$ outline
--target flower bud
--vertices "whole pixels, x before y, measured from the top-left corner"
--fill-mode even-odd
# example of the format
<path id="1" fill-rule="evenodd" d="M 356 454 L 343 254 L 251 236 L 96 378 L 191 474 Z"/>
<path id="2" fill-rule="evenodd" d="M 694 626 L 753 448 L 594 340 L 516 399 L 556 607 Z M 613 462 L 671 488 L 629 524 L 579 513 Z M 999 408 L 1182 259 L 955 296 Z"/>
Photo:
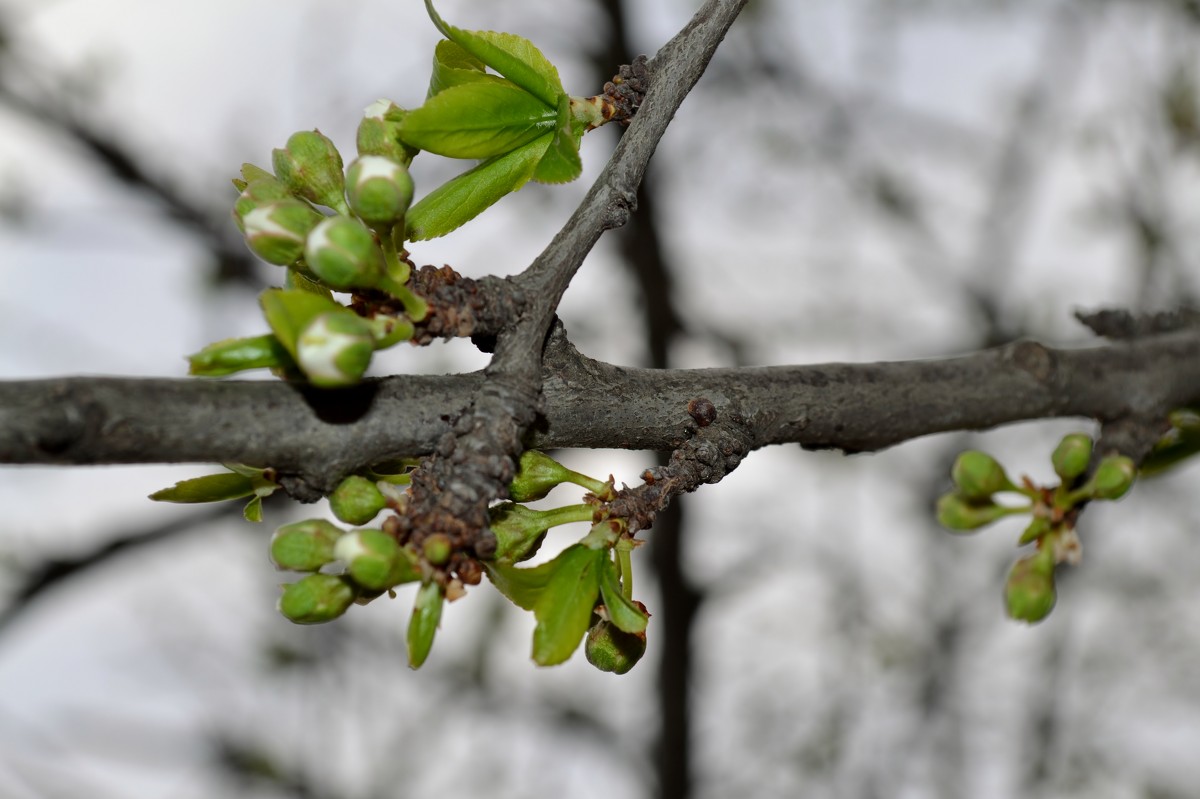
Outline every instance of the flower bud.
<path id="1" fill-rule="evenodd" d="M 281 199 L 255 207 L 240 217 L 247 244 L 256 255 L 270 263 L 281 265 L 293 265 L 304 253 L 306 238 L 322 219 L 321 215 L 305 203 L 294 199 Z"/>
<path id="2" fill-rule="evenodd" d="M 1002 467 L 991 455 L 978 451 L 970 450 L 960 453 L 953 466 L 951 474 L 958 492 L 964 499 L 973 502 L 987 499 L 999 491 L 1010 490 L 1014 487 Z"/>
<path id="3" fill-rule="evenodd" d="M 351 475 L 342 481 L 329 496 L 330 509 L 338 519 L 351 525 L 363 525 L 371 521 L 386 505 L 386 499 L 372 480 L 356 475 Z"/>
<path id="4" fill-rule="evenodd" d="M 424 557 L 431 565 L 440 566 L 448 562 L 453 552 L 453 546 L 448 536 L 442 533 L 434 533 L 426 538 L 422 544 Z"/>
<path id="5" fill-rule="evenodd" d="M 521 454 L 517 466 L 517 472 L 509 486 L 509 497 L 515 502 L 527 502 L 544 498 L 554 487 L 571 479 L 572 472 L 561 464 L 538 450 L 526 450 Z"/>
<path id="6" fill-rule="evenodd" d="M 350 207 L 363 221 L 374 227 L 390 226 L 402 220 L 413 198 L 414 185 L 407 168 L 401 163 L 386 157 L 377 155 L 364 155 L 354 160 L 348 167 L 346 193 Z"/>
<path id="7" fill-rule="evenodd" d="M 545 513 L 512 502 L 500 504 L 489 509 L 489 527 L 495 536 L 497 543 L 494 559 L 509 563 L 521 562 L 536 554 L 547 532 L 549 526 L 544 519 Z"/>
<path id="8" fill-rule="evenodd" d="M 364 117 L 359 126 L 357 133 L 357 148 L 360 155 L 376 155 L 385 157 L 407 166 L 419 151 L 402 144 L 399 139 L 399 132 L 402 120 L 407 112 L 389 100 L 379 99 L 364 109 Z"/>
<path id="9" fill-rule="evenodd" d="M 971 531 L 997 520 L 1008 513 L 1009 509 L 991 502 L 981 503 L 971 503 L 956 493 L 949 493 L 939 498 L 936 508 L 937 521 L 943 526 L 953 531 Z"/>
<path id="10" fill-rule="evenodd" d="M 364 529 L 345 534 L 337 540 L 334 552 L 336 558 L 346 563 L 347 573 L 354 582 L 363 588 L 371 590 L 384 590 L 405 581 L 420 577 L 406 551 L 402 551 L 395 538 L 380 530 Z"/>
<path id="11" fill-rule="evenodd" d="M 265 177 L 259 178 L 245 184 L 234 204 L 234 219 L 239 231 L 245 233 L 244 217 L 253 210 L 267 204 L 283 200 L 291 201 L 296 199 L 285 185 L 273 176 L 265 173 Z"/>
<path id="12" fill-rule="evenodd" d="M 631 634 L 619 629 L 609 621 L 598 620 L 589 628 L 585 641 L 585 655 L 589 663 L 599 670 L 619 674 L 624 674 L 631 670 L 645 653 L 647 642 L 645 633 Z"/>
<path id="13" fill-rule="evenodd" d="M 316 573 L 307 576 L 296 582 L 283 586 L 283 593 L 278 604 L 279 611 L 291 621 L 298 624 L 311 624 L 327 622 L 342 615 L 353 602 L 357 592 L 354 586 L 341 576 Z"/>
<path id="14" fill-rule="evenodd" d="M 275 149 L 272 153 L 273 164 L 277 177 L 298 196 L 345 213 L 343 163 L 340 155 L 331 141 L 317 130 L 297 132 L 289 138 L 285 149 Z"/>
<path id="15" fill-rule="evenodd" d="M 1064 482 L 1068 483 L 1081 475 L 1086 471 L 1091 458 L 1093 445 L 1091 437 L 1085 434 L 1076 433 L 1064 436 L 1052 454 L 1051 458 L 1055 472 Z"/>
<path id="16" fill-rule="evenodd" d="M 326 284 L 335 290 L 346 290 L 375 287 L 385 271 L 383 254 L 371 231 L 356 219 L 344 216 L 333 216 L 325 219 L 309 233 L 304 249 L 305 257 L 310 270 Z"/>
<path id="17" fill-rule="evenodd" d="M 1092 496 L 1097 499 L 1114 500 L 1123 496 L 1131 487 L 1135 479 L 1137 470 L 1132 460 L 1125 456 L 1108 456 L 1100 462 L 1090 482 Z"/>
<path id="18" fill-rule="evenodd" d="M 1041 622 L 1050 612 L 1056 603 L 1056 593 L 1053 555 L 1048 551 L 1041 551 L 1021 559 L 1012 567 L 1005 586 L 1005 600 L 1008 615 L 1013 619 L 1032 623 Z"/>
<path id="19" fill-rule="evenodd" d="M 271 559 L 279 568 L 300 572 L 314 572 L 336 559 L 335 544 L 343 534 L 342 530 L 328 521 L 321 519 L 311 519 L 291 524 L 285 525 L 277 529 L 272 538 L 270 547 Z"/>
<path id="20" fill-rule="evenodd" d="M 299 334 L 296 344 L 298 364 L 313 385 L 326 388 L 354 385 L 360 380 L 369 365 L 373 350 L 373 341 L 369 325 L 351 311 L 335 310 L 318 315 Z"/>

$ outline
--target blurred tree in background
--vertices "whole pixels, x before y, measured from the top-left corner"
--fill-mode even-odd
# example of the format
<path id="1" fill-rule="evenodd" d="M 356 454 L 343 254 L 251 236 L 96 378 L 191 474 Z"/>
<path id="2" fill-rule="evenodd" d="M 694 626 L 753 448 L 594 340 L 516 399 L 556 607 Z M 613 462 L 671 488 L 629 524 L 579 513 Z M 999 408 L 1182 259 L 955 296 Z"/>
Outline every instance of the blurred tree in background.
<path id="1" fill-rule="evenodd" d="M 1125 502 L 1087 515 L 1085 564 L 1063 575 L 1059 612 L 1035 629 L 1006 622 L 997 596 L 1013 541 L 1004 534 L 964 541 L 937 531 L 930 511 L 955 453 L 984 437 L 947 433 L 863 459 L 784 448 L 757 452 L 720 484 L 674 504 L 648 532 L 657 578 L 649 657 L 620 679 L 573 662 L 552 671 L 529 666 L 524 622 L 490 589 L 448 610 L 438 650 L 420 674 L 405 669 L 401 612 L 375 604 L 329 628 L 294 628 L 273 613 L 277 577 L 264 556 L 266 534 L 225 511 L 151 507 L 141 497 L 192 469 L 12 470 L 1 472 L 0 792 L 7 796 L 401 797 L 453 792 L 494 796 L 1005 796 L 1180 797 L 1194 795 L 1200 742 L 1195 525 L 1188 470 L 1141 484 Z M 662 142 L 630 223 L 600 242 L 558 310 L 579 349 L 609 362 L 662 368 L 918 358 L 961 353 L 1026 337 L 1066 344 L 1090 341 L 1071 313 L 1112 304 L 1138 311 L 1195 304 L 1200 238 L 1194 215 L 1200 146 L 1200 6 L 1184 0 L 855 0 L 799 3 L 750 3 Z M 270 274 L 246 252 L 228 215 L 231 165 L 260 159 L 292 131 L 317 125 L 337 142 L 350 142 L 359 109 L 379 96 L 421 96 L 434 33 L 417 3 L 211 3 L 189 8 L 106 2 L 10 3 L 0 11 L 0 334 L 0 374 L 7 378 L 89 373 L 182 375 L 180 356 L 233 329 L 256 332 L 255 297 Z M 695 12 L 690 2 L 462 3 L 453 17 L 530 37 L 562 68 L 567 86 L 597 87 L 637 52 L 652 52 Z M 584 144 L 585 179 L 562 190 L 525 189 L 454 238 L 414 247 L 414 256 L 476 276 L 520 270 L 560 226 L 610 151 L 612 139 Z M 1081 425 L 1053 421 L 989 432 L 985 444 L 1015 470 L 1047 478 L 1050 441 Z M 380 372 L 470 371 L 487 361 L 463 341 L 391 354 Z M 567 451 L 567 464 L 634 484 L 652 454 Z M 271 525 L 299 518 L 299 509 L 268 504 Z"/>

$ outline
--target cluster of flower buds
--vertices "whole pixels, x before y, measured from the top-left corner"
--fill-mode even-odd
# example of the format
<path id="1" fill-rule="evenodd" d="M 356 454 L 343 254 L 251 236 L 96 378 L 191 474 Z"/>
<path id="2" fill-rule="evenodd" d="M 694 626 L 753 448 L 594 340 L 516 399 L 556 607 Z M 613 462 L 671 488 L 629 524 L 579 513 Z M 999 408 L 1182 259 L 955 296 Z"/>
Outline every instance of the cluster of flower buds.
<path id="1" fill-rule="evenodd" d="M 1010 617 L 1033 624 L 1047 617 L 1056 602 L 1055 568 L 1061 563 L 1077 564 L 1083 550 L 1074 526 L 1082 505 L 1093 500 L 1116 500 L 1129 491 L 1138 471 L 1130 458 L 1114 454 L 1101 459 L 1087 478 L 1093 459 L 1093 440 L 1085 434 L 1069 434 L 1060 441 L 1050 458 L 1060 482 L 1057 486 L 1037 486 L 1027 478 L 1016 485 L 996 460 L 986 453 L 974 451 L 961 452 L 951 471 L 954 490 L 937 500 L 937 519 L 950 531 L 971 532 L 1009 515 L 1029 514 L 1031 519 L 1018 541 L 1018 545 L 1034 544 L 1037 551 L 1018 560 L 1011 569 L 1005 587 L 1005 604 Z M 1017 494 L 1018 504 L 1005 505 L 996 501 L 996 494 Z"/>
<path id="2" fill-rule="evenodd" d="M 357 132 L 359 155 L 343 170 L 343 159 L 331 140 L 316 130 L 297 132 L 271 154 L 274 173 L 251 164 L 243 165 L 241 177 L 233 182 L 240 193 L 234 204 L 234 218 L 250 249 L 265 261 L 288 268 L 287 288 L 263 294 L 264 313 L 272 332 L 266 336 L 220 341 L 190 357 L 192 374 L 216 377 L 249 368 L 272 368 L 282 376 L 302 376 L 319 387 L 337 387 L 357 384 L 369 365 L 373 352 L 412 337 L 415 323 L 425 317 L 428 307 L 407 285 L 412 270 L 404 252 L 406 215 L 415 191 L 408 167 L 415 153 L 397 138 L 405 112 L 390 101 L 379 101 L 369 106 Z M 333 299 L 332 292 L 381 292 L 402 304 L 405 313 L 363 318 Z"/>

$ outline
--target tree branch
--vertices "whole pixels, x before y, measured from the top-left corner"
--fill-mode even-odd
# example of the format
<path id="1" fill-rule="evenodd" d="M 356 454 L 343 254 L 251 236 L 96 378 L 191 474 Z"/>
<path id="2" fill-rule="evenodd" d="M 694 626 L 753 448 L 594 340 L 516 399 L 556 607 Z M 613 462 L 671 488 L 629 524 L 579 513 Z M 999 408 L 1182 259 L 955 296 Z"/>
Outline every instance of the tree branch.
<path id="1" fill-rule="evenodd" d="M 1085 349 L 1061 350 L 1026 341 L 955 358 L 885 363 L 686 370 L 633 369 L 594 361 L 577 353 L 558 327 L 548 340 L 541 380 L 544 403 L 541 417 L 525 438 L 527 446 L 675 450 L 692 437 L 698 426 L 688 412 L 689 401 L 703 397 L 713 402 L 717 421 L 739 416 L 749 435 L 748 448 L 787 443 L 852 452 L 877 450 L 926 434 L 958 430 L 979 430 L 1021 420 L 1075 416 L 1113 422 L 1127 418 L 1163 417 L 1171 408 L 1200 402 L 1200 330 L 1188 329 Z M 0 463 L 82 464 L 153 462 L 244 462 L 302 476 L 312 484 L 332 488 L 343 475 L 384 459 L 433 453 L 486 385 L 484 374 L 388 377 L 336 392 L 291 383 L 115 378 L 77 378 L 0 382 Z"/>

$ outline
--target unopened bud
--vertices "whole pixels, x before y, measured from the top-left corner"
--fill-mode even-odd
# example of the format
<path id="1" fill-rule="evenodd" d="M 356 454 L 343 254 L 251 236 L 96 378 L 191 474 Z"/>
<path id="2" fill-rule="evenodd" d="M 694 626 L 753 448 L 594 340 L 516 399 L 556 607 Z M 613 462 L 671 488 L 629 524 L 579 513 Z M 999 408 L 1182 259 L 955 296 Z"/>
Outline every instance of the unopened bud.
<path id="1" fill-rule="evenodd" d="M 346 193 L 350 207 L 364 222 L 375 227 L 391 226 L 402 219 L 413 199 L 414 189 L 413 181 L 407 169 L 402 163 L 381 155 L 364 155 L 354 160 L 348 167 Z"/>
<path id="2" fill-rule="evenodd" d="M 399 132 L 402 121 L 407 112 L 389 100 L 379 99 L 364 109 L 364 117 L 359 126 L 357 133 L 357 148 L 360 155 L 379 155 L 405 165 L 410 164 L 418 151 L 401 143 L 399 139 Z"/>
<path id="3" fill-rule="evenodd" d="M 338 519 L 351 525 L 363 525 L 371 521 L 386 505 L 386 499 L 373 481 L 359 475 L 351 475 L 343 480 L 329 497 L 330 508 Z"/>
<path id="4" fill-rule="evenodd" d="M 422 544 L 424 557 L 429 563 L 435 566 L 441 566 L 448 562 L 453 552 L 453 546 L 448 536 L 442 533 L 434 533 L 426 538 Z"/>
<path id="5" fill-rule="evenodd" d="M 383 254 L 371 231 L 356 219 L 344 216 L 333 216 L 325 219 L 309 233 L 304 250 L 306 261 L 311 271 L 326 284 L 336 290 L 346 290 L 375 287 L 384 273 L 384 263 Z"/>
<path id="6" fill-rule="evenodd" d="M 313 572 L 336 559 L 334 552 L 335 546 L 343 531 L 328 521 L 320 519 L 311 519 L 282 526 L 277 529 L 272 538 L 270 548 L 271 558 L 279 568 L 300 572 Z"/>
<path id="7" fill-rule="evenodd" d="M 1050 613 L 1056 602 L 1056 592 L 1053 555 L 1048 551 L 1041 551 L 1021 559 L 1011 568 L 1005 587 L 1005 600 L 1008 615 L 1013 619 L 1032 623 L 1040 622 Z"/>
<path id="8" fill-rule="evenodd" d="M 520 562 L 536 554 L 547 532 L 549 526 L 545 521 L 543 512 L 510 502 L 495 506 L 489 510 L 489 529 L 496 535 L 497 547 L 493 558 L 505 562 Z"/>
<path id="9" fill-rule="evenodd" d="M 509 497 L 515 502 L 527 502 L 544 498 L 553 488 L 562 483 L 569 481 L 573 473 L 561 464 L 538 450 L 526 450 L 521 454 L 517 466 L 517 472 L 509 486 Z"/>
<path id="10" fill-rule="evenodd" d="M 248 183 L 243 182 L 244 186 L 234 204 L 234 218 L 239 231 L 245 233 L 244 216 L 255 209 L 268 204 L 282 200 L 296 200 L 288 187 L 268 173 L 264 173 L 265 177 L 258 178 Z"/>
<path id="11" fill-rule="evenodd" d="M 294 199 L 281 199 L 255 207 L 240 217 L 246 241 L 251 250 L 262 259 L 277 265 L 290 265 L 296 263 L 303 254 L 307 237 L 322 219 L 321 215 L 305 203 Z"/>
<path id="12" fill-rule="evenodd" d="M 297 132 L 290 137 L 285 148 L 272 150 L 273 164 L 277 177 L 298 196 L 345 213 L 343 161 L 332 141 L 316 130 Z"/>
<path id="13" fill-rule="evenodd" d="M 1125 456 L 1110 456 L 1103 459 L 1098 466 L 1090 482 L 1092 496 L 1097 499 L 1114 500 L 1119 498 L 1129 491 L 1135 479 L 1137 470 L 1132 460 Z"/>
<path id="14" fill-rule="evenodd" d="M 953 531 L 971 531 L 1002 518 L 1010 511 L 1005 507 L 991 502 L 981 503 L 971 503 L 956 493 L 949 493 L 939 498 L 936 508 L 937 521 L 943 526 Z"/>
<path id="15" fill-rule="evenodd" d="M 589 628 L 585 641 L 585 655 L 589 663 L 599 670 L 619 674 L 624 674 L 631 670 L 645 653 L 647 642 L 645 632 L 634 634 L 624 632 L 608 621 L 598 620 Z"/>
<path id="16" fill-rule="evenodd" d="M 321 387 L 339 387 L 353 385 L 359 382 L 369 365 L 374 347 L 369 325 L 352 311 L 339 310 L 324 313 L 314 318 L 301 332 L 296 343 L 298 364 L 313 385 Z"/>
<path id="17" fill-rule="evenodd" d="M 1076 433 L 1064 436 L 1052 454 L 1051 458 L 1055 472 L 1064 482 L 1068 483 L 1083 474 L 1087 469 L 1092 455 L 1093 443 L 1091 437 L 1085 434 Z"/>
<path id="18" fill-rule="evenodd" d="M 311 624 L 327 622 L 342 615 L 353 602 L 357 592 L 354 586 L 342 576 L 317 573 L 309 575 L 296 582 L 283 586 L 283 592 L 278 605 L 280 612 L 291 621 L 298 624 Z"/>
<path id="19" fill-rule="evenodd" d="M 960 453 L 952 468 L 952 478 L 960 495 L 969 501 L 986 500 L 999 491 L 1011 490 L 1013 486 L 1001 465 L 991 456 L 983 452 L 971 450 Z"/>
<path id="20" fill-rule="evenodd" d="M 394 538 L 381 530 L 365 529 L 345 534 L 336 542 L 335 557 L 347 564 L 347 573 L 356 584 L 368 590 L 383 590 L 414 578 L 413 574 L 415 570 L 407 552 L 402 550 Z"/>
<path id="21" fill-rule="evenodd" d="M 441 616 L 444 597 L 443 589 L 435 582 L 429 582 L 422 585 L 418 590 L 406 636 L 410 668 L 417 669 L 425 662 L 431 650 Z"/>

